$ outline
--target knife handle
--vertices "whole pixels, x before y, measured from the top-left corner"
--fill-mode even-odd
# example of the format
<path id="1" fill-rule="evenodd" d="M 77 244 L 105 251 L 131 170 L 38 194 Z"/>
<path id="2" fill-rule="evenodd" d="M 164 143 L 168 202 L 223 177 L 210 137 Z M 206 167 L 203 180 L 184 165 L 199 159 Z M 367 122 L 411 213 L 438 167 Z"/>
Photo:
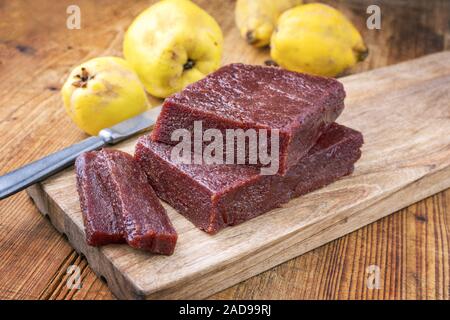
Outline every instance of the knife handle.
<path id="1" fill-rule="evenodd" d="M 74 162 L 77 156 L 84 152 L 91 151 L 100 148 L 106 144 L 105 140 L 101 137 L 93 136 L 71 146 L 15 170 L 0 177 L 0 200 L 5 198 L 22 190 L 33 184 L 34 184 L 70 165 Z"/>

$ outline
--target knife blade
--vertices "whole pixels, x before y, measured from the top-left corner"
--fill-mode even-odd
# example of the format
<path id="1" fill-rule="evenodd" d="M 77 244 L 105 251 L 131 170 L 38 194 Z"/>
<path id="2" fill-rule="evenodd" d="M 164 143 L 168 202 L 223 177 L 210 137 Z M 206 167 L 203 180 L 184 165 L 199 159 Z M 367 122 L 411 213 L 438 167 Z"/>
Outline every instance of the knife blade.
<path id="1" fill-rule="evenodd" d="M 161 106 L 158 106 L 136 116 L 119 123 L 109 128 L 104 129 L 99 132 L 99 136 L 108 144 L 114 144 L 127 138 L 135 134 L 147 129 L 155 123 L 158 116 L 161 110 Z"/>
<path id="2" fill-rule="evenodd" d="M 22 167 L 6 174 L 0 177 L 0 200 L 16 193 L 58 172 L 74 163 L 75 159 L 82 153 L 98 149 L 106 145 L 113 145 L 123 140 L 147 129 L 154 125 L 162 107 L 160 105 L 134 117 L 126 120 L 111 127 L 100 131 L 98 136 L 93 136 L 66 148 Z"/>

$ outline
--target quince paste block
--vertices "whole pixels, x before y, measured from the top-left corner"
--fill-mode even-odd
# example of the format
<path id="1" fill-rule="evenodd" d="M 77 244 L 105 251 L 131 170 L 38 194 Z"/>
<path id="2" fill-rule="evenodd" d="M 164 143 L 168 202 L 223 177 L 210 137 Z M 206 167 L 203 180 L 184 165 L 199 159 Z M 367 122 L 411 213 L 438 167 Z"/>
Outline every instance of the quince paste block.
<path id="1" fill-rule="evenodd" d="M 260 175 L 260 168 L 246 165 L 188 164 L 171 160 L 171 146 L 154 141 L 147 135 L 140 138 L 136 146 L 135 157 L 147 175 L 149 182 L 153 187 L 159 197 L 168 203 L 193 223 L 197 227 L 212 234 L 229 225 L 235 225 L 255 217 L 277 207 L 295 197 L 302 195 L 331 183 L 341 177 L 352 173 L 354 169 L 354 164 L 361 156 L 360 149 L 363 143 L 363 137 L 359 132 L 337 124 L 332 123 L 305 157 L 287 171 L 286 175 Z"/>
<path id="2" fill-rule="evenodd" d="M 162 110 L 152 133 L 152 140 L 174 145 L 179 141 L 172 141 L 171 136 L 175 129 L 188 129 L 193 137 L 194 121 L 202 121 L 203 130 L 213 128 L 221 130 L 224 136 L 226 129 L 266 129 L 269 137 L 274 129 L 279 129 L 279 174 L 285 174 L 288 168 L 296 164 L 310 149 L 329 125 L 335 121 L 344 108 L 345 91 L 342 84 L 334 79 L 292 72 L 275 67 L 269 67 L 238 64 L 231 64 L 221 68 L 200 81 L 188 86 L 182 91 L 171 96 L 164 101 Z M 268 143 L 270 151 L 270 138 Z"/>
<path id="3" fill-rule="evenodd" d="M 94 246 L 99 246 L 114 243 L 127 243 L 132 247 L 141 249 L 151 252 L 169 255 L 173 253 L 177 239 L 177 234 L 154 191 L 148 183 L 146 176 L 132 156 L 124 152 L 108 149 L 84 153 L 77 158 L 75 165 L 77 177 L 77 186 L 85 229 L 87 244 Z"/>

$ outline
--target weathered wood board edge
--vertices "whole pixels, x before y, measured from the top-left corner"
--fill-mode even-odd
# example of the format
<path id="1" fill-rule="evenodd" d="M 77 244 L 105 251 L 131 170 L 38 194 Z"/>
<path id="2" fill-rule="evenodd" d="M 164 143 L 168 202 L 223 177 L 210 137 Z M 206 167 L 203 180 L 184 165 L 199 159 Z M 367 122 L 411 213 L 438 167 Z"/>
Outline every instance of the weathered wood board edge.
<path id="1" fill-rule="evenodd" d="M 72 247 L 80 254 L 86 257 L 89 265 L 99 278 L 104 279 L 115 296 L 121 299 L 145 299 L 144 294 L 140 293 L 138 289 L 133 287 L 133 283 L 126 278 L 103 253 L 101 248 L 92 247 L 87 245 L 84 234 L 77 227 L 74 222 L 67 217 L 57 203 L 52 200 L 44 191 L 41 184 L 38 183 L 27 188 L 26 191 L 33 201 L 38 209 L 44 217 L 48 218 L 57 231 L 65 236 Z"/>
<path id="2" fill-rule="evenodd" d="M 227 267 L 198 279 L 192 279 L 177 286 L 146 295 L 114 267 L 113 263 L 103 253 L 101 248 L 88 247 L 83 240 L 84 235 L 70 219 L 66 218 L 62 210 L 45 192 L 39 184 L 29 187 L 27 192 L 43 215 L 47 216 L 58 231 L 66 235 L 70 244 L 80 253 L 86 257 L 90 266 L 97 275 L 105 279 L 109 287 L 116 297 L 123 299 L 202 299 L 227 288 L 282 263 L 354 231 L 418 201 L 450 187 L 450 166 L 422 178 L 410 184 L 391 195 L 364 209 L 345 217 L 336 223 L 323 229 L 316 225 L 307 226 L 310 228 L 319 228 L 320 231 L 305 239 L 300 235 L 294 235 L 287 242 L 283 242 L 278 250 L 274 250 L 275 245 L 255 253 L 254 255 L 245 257 L 239 261 L 235 261 Z"/>

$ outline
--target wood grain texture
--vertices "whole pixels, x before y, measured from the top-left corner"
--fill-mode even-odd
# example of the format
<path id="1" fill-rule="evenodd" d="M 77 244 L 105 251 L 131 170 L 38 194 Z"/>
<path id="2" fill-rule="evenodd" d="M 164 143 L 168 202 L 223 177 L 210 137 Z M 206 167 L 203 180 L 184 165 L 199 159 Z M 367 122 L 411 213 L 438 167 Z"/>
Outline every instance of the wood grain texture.
<path id="1" fill-rule="evenodd" d="M 450 187 L 450 52 L 444 52 L 383 68 L 346 77 L 341 79 L 347 93 L 346 107 L 338 122 L 363 132 L 365 142 L 360 159 L 353 174 L 317 191 L 291 201 L 279 208 L 238 226 L 228 228 L 213 236 L 205 234 L 170 207 L 166 206 L 168 214 L 178 233 L 176 252 L 170 257 L 148 254 L 125 245 L 113 245 L 96 248 L 87 246 L 77 192 L 75 171 L 71 168 L 31 188 L 29 192 L 43 214 L 48 215 L 57 229 L 67 235 L 69 241 L 77 251 L 84 254 L 95 272 L 106 279 L 111 290 L 118 298 L 145 299 L 173 299 L 188 298 L 201 299 L 355 230 L 430 195 Z M 135 137 L 114 147 L 133 154 L 136 141 Z M 450 278 L 444 277 L 444 283 L 449 283 Z"/>
<path id="2" fill-rule="evenodd" d="M 74 64 L 98 55 L 119 54 L 124 29 L 136 14 L 148 5 L 149 1 L 137 1 L 130 3 L 119 1 L 75 1 L 83 9 L 82 31 L 65 29 L 65 8 L 74 1 L 2 1 L 0 6 L 0 174 L 73 143 L 85 137 L 69 120 L 64 113 L 58 92 L 64 77 Z M 449 298 L 448 284 L 442 282 L 448 271 L 449 212 L 450 194 L 447 190 L 362 229 L 213 296 L 217 298 L 409 298 Z M 37 211 L 25 194 L 21 193 L 0 203 L 0 298 L 113 298 L 106 286 L 85 264 L 85 260 L 71 259 L 77 256 L 67 243 Z M 348 1 L 329 1 L 346 13 L 363 33 L 371 51 L 370 57 L 351 72 L 358 72 L 414 58 L 428 53 L 450 49 L 449 6 L 448 1 L 364 1 L 352 0 Z M 241 43 L 232 18 L 233 1 L 214 1 L 197 1 L 218 20 L 226 36 L 224 63 L 234 61 L 259 63 L 267 58 L 267 50 L 256 50 Z M 83 267 L 83 286 L 81 290 L 69 291 L 65 286 L 67 266 L 74 261 Z M 374 31 L 365 29 L 365 8 L 374 2 L 382 7 L 382 29 Z M 365 290 L 364 283 L 366 277 L 365 268 L 371 264 L 378 264 L 382 270 L 383 285 L 380 290 Z"/>

